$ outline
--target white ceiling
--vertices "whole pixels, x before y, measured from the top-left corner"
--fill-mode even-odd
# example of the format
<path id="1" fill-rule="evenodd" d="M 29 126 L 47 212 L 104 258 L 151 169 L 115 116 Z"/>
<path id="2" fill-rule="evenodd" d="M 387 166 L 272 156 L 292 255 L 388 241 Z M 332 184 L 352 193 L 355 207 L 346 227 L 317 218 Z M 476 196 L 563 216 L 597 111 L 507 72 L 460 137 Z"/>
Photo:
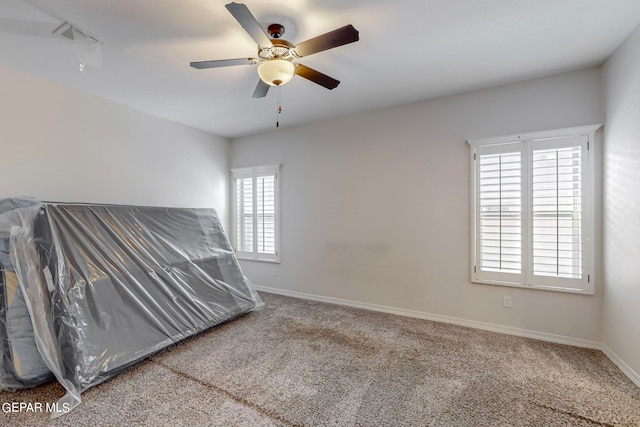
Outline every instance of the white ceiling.
<path id="1" fill-rule="evenodd" d="M 640 0 L 246 0 L 246 4 L 261 24 L 280 22 L 287 26 L 283 38 L 296 43 L 351 23 L 360 33 L 360 41 L 300 59 L 302 63 L 342 81 L 333 92 L 297 76 L 282 88 L 281 128 L 352 113 L 390 106 L 587 67 L 602 63 L 640 23 Z M 276 118 L 276 90 L 271 90 L 265 99 L 251 98 L 258 79 L 255 64 L 198 71 L 188 66 L 190 61 L 257 56 L 256 44 L 224 7 L 225 0 L 0 0 L 0 63 L 180 123 L 231 138 L 274 129 Z M 98 69 L 88 67 L 80 73 L 73 43 L 51 33 L 65 20 L 103 41 L 103 66 Z"/>

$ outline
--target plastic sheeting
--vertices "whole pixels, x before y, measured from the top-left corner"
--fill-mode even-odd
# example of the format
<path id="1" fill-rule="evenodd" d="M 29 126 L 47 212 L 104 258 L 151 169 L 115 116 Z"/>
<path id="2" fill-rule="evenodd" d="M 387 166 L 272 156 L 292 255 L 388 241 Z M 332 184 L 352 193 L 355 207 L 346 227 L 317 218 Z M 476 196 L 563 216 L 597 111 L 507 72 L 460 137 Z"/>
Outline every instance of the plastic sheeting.
<path id="1" fill-rule="evenodd" d="M 102 64 L 102 42 L 72 27 L 72 31 L 75 48 L 79 63 L 79 67 L 80 71 L 83 71 L 85 66 L 89 65 L 95 68 L 100 68 Z"/>
<path id="2" fill-rule="evenodd" d="M 88 388 L 114 376 L 138 361 L 178 341 L 259 307 L 262 301 L 245 278 L 214 210 L 198 209 L 45 203 L 35 219 L 33 229 L 14 229 L 11 234 L 12 257 L 30 313 L 38 348 L 49 369 L 68 392 L 58 403 L 60 408 L 74 407 L 80 403 L 80 394 Z"/>
<path id="3" fill-rule="evenodd" d="M 36 344 L 30 316 L 25 301 L 11 258 L 12 247 L 11 242 L 11 232 L 30 228 L 40 208 L 40 203 L 32 199 L 0 199 L 0 358 L 0 389 L 13 391 L 17 389 L 34 387 L 54 378 L 39 353 Z"/>

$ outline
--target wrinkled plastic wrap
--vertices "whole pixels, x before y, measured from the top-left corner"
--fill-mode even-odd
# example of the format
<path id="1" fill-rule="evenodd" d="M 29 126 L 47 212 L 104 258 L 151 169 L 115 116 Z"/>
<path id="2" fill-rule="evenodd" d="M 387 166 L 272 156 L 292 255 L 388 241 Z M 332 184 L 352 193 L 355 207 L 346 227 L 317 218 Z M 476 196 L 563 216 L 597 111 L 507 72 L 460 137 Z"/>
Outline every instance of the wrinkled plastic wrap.
<path id="1" fill-rule="evenodd" d="M 12 391 L 18 389 L 34 387 L 54 378 L 39 353 L 36 344 L 30 316 L 27 307 L 11 257 L 13 250 L 11 242 L 11 233 L 31 233 L 34 219 L 38 213 L 41 205 L 38 201 L 28 198 L 0 199 L 0 360 L 0 389 Z"/>
<path id="2" fill-rule="evenodd" d="M 178 341 L 252 310 L 261 305 L 261 300 L 245 278 L 214 210 L 198 209 L 45 203 L 35 220 L 33 234 L 27 232 L 11 234 L 15 248 L 14 262 L 32 319 L 37 344 L 43 359 L 68 393 L 58 402 L 60 408 L 72 408 L 80 403 L 80 394 L 88 388 L 114 376 L 138 361 Z"/>
<path id="3" fill-rule="evenodd" d="M 85 65 L 89 65 L 95 68 L 100 68 L 102 64 L 102 43 L 98 40 L 72 27 L 72 31 L 74 43 L 80 67 L 80 71 L 84 70 Z"/>

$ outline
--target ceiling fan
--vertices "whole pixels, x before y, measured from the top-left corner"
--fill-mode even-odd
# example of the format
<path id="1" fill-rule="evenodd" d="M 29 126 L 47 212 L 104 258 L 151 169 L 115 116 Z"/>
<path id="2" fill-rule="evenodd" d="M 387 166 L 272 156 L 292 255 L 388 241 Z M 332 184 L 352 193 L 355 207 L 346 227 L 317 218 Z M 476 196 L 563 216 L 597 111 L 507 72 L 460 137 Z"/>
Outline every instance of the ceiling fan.
<path id="1" fill-rule="evenodd" d="M 198 69 L 204 69 L 240 65 L 260 64 L 257 71 L 260 77 L 258 84 L 253 94 L 253 98 L 261 98 L 266 96 L 270 86 L 280 86 L 286 84 L 296 74 L 328 89 L 334 89 L 340 82 L 333 78 L 297 62 L 299 58 L 354 42 L 359 40 L 359 33 L 352 25 L 348 25 L 307 40 L 295 45 L 281 38 L 285 29 L 281 24 L 275 23 L 268 26 L 268 35 L 260 25 L 245 4 L 233 2 L 225 5 L 228 10 L 258 45 L 258 55 L 254 58 L 244 58 L 190 62 L 191 67 Z"/>

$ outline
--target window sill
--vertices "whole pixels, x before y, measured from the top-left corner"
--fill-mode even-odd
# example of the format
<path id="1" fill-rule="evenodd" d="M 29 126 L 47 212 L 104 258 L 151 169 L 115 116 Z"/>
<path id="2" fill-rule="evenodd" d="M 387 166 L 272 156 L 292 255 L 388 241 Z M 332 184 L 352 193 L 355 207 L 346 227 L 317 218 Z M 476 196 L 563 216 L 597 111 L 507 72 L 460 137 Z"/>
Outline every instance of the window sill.
<path id="1" fill-rule="evenodd" d="M 236 253 L 236 257 L 238 260 L 247 261 L 252 261 L 268 263 L 276 264 L 280 264 L 280 260 L 279 259 L 259 258 L 244 256 L 237 254 Z"/>
<path id="2" fill-rule="evenodd" d="M 526 285 L 517 283 L 494 281 L 482 280 L 484 281 L 476 280 L 470 281 L 475 284 L 490 285 L 509 287 L 526 289 L 535 290 L 548 291 L 559 292 L 583 295 L 588 295 L 593 296 L 595 293 L 592 285 L 590 289 L 565 288 L 548 286 L 534 285 Z"/>

